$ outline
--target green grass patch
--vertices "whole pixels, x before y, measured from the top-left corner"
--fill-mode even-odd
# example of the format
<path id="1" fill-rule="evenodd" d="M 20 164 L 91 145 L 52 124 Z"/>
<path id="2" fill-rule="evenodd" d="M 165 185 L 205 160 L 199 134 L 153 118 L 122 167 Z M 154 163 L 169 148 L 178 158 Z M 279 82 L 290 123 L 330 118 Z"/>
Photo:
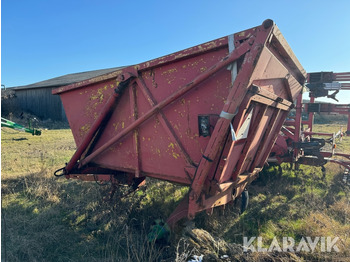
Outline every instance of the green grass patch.
<path id="1" fill-rule="evenodd" d="M 95 183 L 84 182 L 53 177 L 53 172 L 69 161 L 75 150 L 75 144 L 70 130 L 44 130 L 40 137 L 13 131 L 2 132 L 1 176 L 2 188 L 2 259 L 9 261 L 161 261 L 172 261 L 176 252 L 176 245 L 181 235 L 173 235 L 171 245 L 167 247 L 157 245 L 146 241 L 149 227 L 155 219 L 167 217 L 187 193 L 189 188 L 153 179 L 147 179 L 147 188 L 135 192 L 128 197 L 120 199 L 117 197 L 127 192 L 127 188 L 121 188 L 110 202 L 104 200 L 110 190 L 110 186 L 100 186 Z M 338 236 L 343 240 L 339 245 L 343 253 L 348 255 L 350 214 L 349 200 L 350 189 L 342 183 L 342 168 L 334 164 L 327 164 L 325 178 L 319 167 L 300 166 L 300 170 L 291 169 L 289 164 L 283 164 L 280 168 L 273 166 L 267 167 L 249 187 L 250 199 L 248 210 L 241 214 L 239 203 L 227 205 L 225 209 L 217 208 L 211 216 L 204 213 L 199 213 L 194 221 L 196 226 L 228 241 L 242 244 L 243 237 L 261 236 L 267 244 L 275 237 L 280 238 L 288 236 L 298 240 L 305 236 Z M 336 149 L 340 152 L 350 153 L 350 137 L 344 137 Z M 335 126 L 317 126 L 315 130 L 323 132 L 334 132 Z"/>

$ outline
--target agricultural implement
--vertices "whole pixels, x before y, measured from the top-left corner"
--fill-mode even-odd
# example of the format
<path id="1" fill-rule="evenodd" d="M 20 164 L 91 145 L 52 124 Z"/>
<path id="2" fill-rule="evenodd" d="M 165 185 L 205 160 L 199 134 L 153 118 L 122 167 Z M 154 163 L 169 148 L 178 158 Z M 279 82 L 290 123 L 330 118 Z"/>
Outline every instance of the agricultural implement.
<path id="1" fill-rule="evenodd" d="M 28 128 L 27 128 L 14 122 L 7 119 L 1 117 L 1 127 L 5 127 L 13 129 L 18 131 L 25 132 L 32 134 L 33 136 L 36 135 L 41 135 L 41 130 L 33 128 L 30 127 L 30 124 Z"/>
<path id="2" fill-rule="evenodd" d="M 303 104 L 301 92 L 297 97 L 294 115 L 288 117 L 283 126 L 270 155 L 268 162 L 275 162 L 279 163 L 286 162 L 293 163 L 297 167 L 301 164 L 322 167 L 322 171 L 326 172 L 324 166 L 328 161 L 345 167 L 345 175 L 350 169 L 350 155 L 342 153 L 335 152 L 336 144 L 336 140 L 340 141 L 345 133 L 350 135 L 350 104 L 315 103 L 315 98 L 322 97 L 326 97 L 337 101 L 336 94 L 341 90 L 350 90 L 350 72 L 342 73 L 324 72 L 308 73 L 306 86 L 309 90 L 310 101 Z M 313 131 L 313 122 L 315 113 L 324 114 L 339 114 L 348 116 L 347 131 L 340 130 L 334 133 L 322 133 Z M 303 113 L 307 119 L 303 120 Z"/>
<path id="3" fill-rule="evenodd" d="M 309 92 L 310 102 L 305 105 L 305 110 L 308 114 L 308 120 L 303 122 L 309 127 L 312 132 L 313 117 L 314 113 L 327 114 L 339 114 L 348 116 L 348 120 L 346 133 L 350 136 L 350 104 L 315 103 L 315 98 L 320 97 L 325 97 L 333 99 L 337 101 L 336 96 L 340 90 L 346 90 L 350 91 L 350 72 L 339 73 L 327 72 L 318 72 L 316 73 L 309 73 L 307 82 L 308 82 L 306 86 L 309 88 Z M 330 92 L 334 92 L 331 95 Z"/>
<path id="4" fill-rule="evenodd" d="M 87 181 L 109 181 L 115 186 L 127 184 L 136 189 L 144 183 L 147 176 L 189 186 L 189 192 L 169 217 L 167 223 L 171 226 L 183 217 L 193 219 L 195 214 L 204 210 L 210 213 L 214 207 L 225 205 L 241 195 L 245 188 L 259 173 L 266 161 L 289 112 L 294 107 L 293 102 L 301 92 L 307 75 L 279 30 L 272 20 L 265 20 L 262 25 L 137 65 L 125 67 L 108 74 L 53 90 L 53 94 L 60 95 L 77 147 L 76 151 L 65 167 L 56 171 L 55 175 Z"/>

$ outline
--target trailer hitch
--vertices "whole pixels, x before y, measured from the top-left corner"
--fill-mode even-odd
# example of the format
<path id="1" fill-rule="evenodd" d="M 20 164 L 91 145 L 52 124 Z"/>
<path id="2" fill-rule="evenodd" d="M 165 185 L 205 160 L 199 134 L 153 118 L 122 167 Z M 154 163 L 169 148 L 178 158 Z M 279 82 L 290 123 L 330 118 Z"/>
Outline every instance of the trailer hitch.
<path id="1" fill-rule="evenodd" d="M 65 167 L 64 167 L 62 168 L 61 168 L 57 170 L 54 172 L 54 176 L 59 177 L 64 176 L 66 173 Z"/>

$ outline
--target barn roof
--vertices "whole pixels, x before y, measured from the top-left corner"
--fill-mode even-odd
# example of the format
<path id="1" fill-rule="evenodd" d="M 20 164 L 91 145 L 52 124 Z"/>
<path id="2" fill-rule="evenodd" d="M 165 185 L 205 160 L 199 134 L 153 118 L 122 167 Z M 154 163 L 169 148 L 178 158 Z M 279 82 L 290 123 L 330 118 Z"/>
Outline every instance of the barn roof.
<path id="1" fill-rule="evenodd" d="M 102 69 L 77 73 L 69 74 L 42 81 L 28 85 L 23 86 L 13 87 L 10 89 L 17 90 L 28 89 L 41 88 L 58 87 L 68 85 L 82 81 L 102 75 L 110 73 L 118 70 L 125 67 L 116 67 L 114 68 Z"/>

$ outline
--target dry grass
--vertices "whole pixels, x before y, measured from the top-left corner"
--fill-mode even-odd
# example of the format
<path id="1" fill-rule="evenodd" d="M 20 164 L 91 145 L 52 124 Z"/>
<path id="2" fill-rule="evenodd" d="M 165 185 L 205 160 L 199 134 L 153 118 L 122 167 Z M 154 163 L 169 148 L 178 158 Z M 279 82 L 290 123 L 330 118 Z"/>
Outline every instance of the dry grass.
<path id="1" fill-rule="evenodd" d="M 2 229 L 2 260 L 7 261 L 184 261 L 192 254 L 200 255 L 199 251 L 190 249 L 180 234 L 173 235 L 170 246 L 162 246 L 146 241 L 146 235 L 151 222 L 158 217 L 165 218 L 174 208 L 187 189 L 164 182 L 150 181 L 147 191 L 140 191 L 128 198 L 117 201 L 107 202 L 103 200 L 109 189 L 96 184 L 55 178 L 52 173 L 69 160 L 76 148 L 70 130 L 44 130 L 42 136 L 38 137 L 9 130 L 3 130 L 1 139 L 2 145 L 1 161 Z M 218 209 L 210 218 L 204 214 L 198 215 L 195 221 L 197 227 L 202 227 L 215 236 L 221 237 L 227 241 L 242 244 L 243 236 L 262 236 L 268 241 L 275 237 L 292 236 L 299 240 L 302 236 L 340 236 L 341 242 L 338 246 L 344 254 L 348 255 L 350 227 L 349 188 L 341 184 L 342 170 L 335 164 L 326 164 L 327 172 L 326 179 L 322 179 L 320 168 L 303 166 L 301 171 L 289 170 L 288 165 L 283 165 L 283 175 L 277 174 L 277 169 L 271 168 L 267 174 L 250 187 L 251 198 L 249 210 L 239 217 L 237 207 L 232 206 L 223 211 Z M 346 137 L 336 149 L 350 154 L 350 137 Z M 321 125 L 316 128 L 323 132 L 337 131 L 338 126 Z M 328 258 L 323 254 L 314 254 L 314 258 L 306 254 L 304 260 L 316 259 L 320 261 Z M 256 254 L 250 258 L 259 262 L 263 257 L 255 258 Z"/>
<path id="2" fill-rule="evenodd" d="M 320 261 L 333 259 L 342 261 L 349 256 L 350 238 L 350 229 L 349 225 L 350 219 L 350 187 L 342 182 L 344 168 L 330 162 L 326 166 L 326 175 L 324 179 L 320 167 L 301 166 L 300 171 L 291 170 L 288 164 L 282 164 L 282 174 L 278 173 L 278 168 L 272 166 L 266 169 L 254 183 L 249 187 L 250 197 L 249 209 L 241 216 L 237 215 L 238 207 L 228 207 L 225 211 L 225 216 L 216 211 L 211 219 L 205 216 L 197 219 L 199 225 L 209 229 L 217 235 L 223 237 L 227 242 L 242 243 L 243 236 L 249 237 L 261 236 L 267 245 L 276 237 L 280 240 L 284 237 L 293 237 L 297 242 L 303 237 L 340 237 L 337 246 L 341 253 L 327 253 L 297 254 L 307 261 L 311 260 Z M 344 137 L 342 142 L 338 143 L 337 152 L 350 153 L 350 137 Z M 339 125 L 315 125 L 315 131 L 324 132 L 337 132 Z"/>
<path id="3" fill-rule="evenodd" d="M 148 242 L 146 236 L 149 226 L 141 217 L 133 217 L 139 208 L 144 193 L 140 192 L 132 197 L 121 201 L 103 201 L 110 188 L 106 186 L 102 187 L 94 183 L 86 183 L 54 177 L 53 172 L 69 161 L 75 149 L 73 138 L 70 130 L 44 130 L 42 136 L 38 137 L 5 129 L 2 133 L 2 152 L 1 156 L 2 164 L 1 180 L 2 208 L 2 257 L 4 261 L 156 261 L 164 252 L 164 248 Z"/>

